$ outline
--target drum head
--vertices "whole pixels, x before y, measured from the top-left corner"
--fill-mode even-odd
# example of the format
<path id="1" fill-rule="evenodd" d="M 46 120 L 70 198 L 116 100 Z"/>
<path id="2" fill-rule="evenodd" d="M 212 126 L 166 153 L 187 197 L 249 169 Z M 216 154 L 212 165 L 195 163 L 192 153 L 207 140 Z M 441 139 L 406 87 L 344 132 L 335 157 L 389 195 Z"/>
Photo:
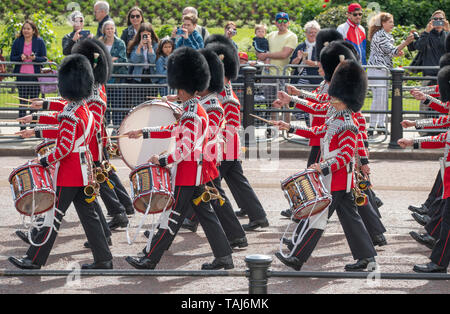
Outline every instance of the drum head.
<path id="1" fill-rule="evenodd" d="M 24 215 L 28 216 L 41 214 L 53 208 L 55 200 L 55 193 L 49 190 L 47 191 L 41 191 L 34 192 L 34 196 L 32 191 L 27 193 L 17 200 L 15 205 L 18 212 Z M 34 204 L 35 208 L 33 214 L 33 198 L 34 200 Z"/>
<path id="2" fill-rule="evenodd" d="M 158 155 L 164 152 L 169 153 L 173 152 L 175 147 L 175 138 L 163 139 L 143 139 L 142 137 L 137 139 L 119 138 L 118 143 L 122 158 L 129 168 L 133 170 L 136 166 L 146 164 L 152 155 Z M 121 134 L 146 127 L 166 126 L 176 122 L 173 112 L 167 104 L 160 102 L 146 102 L 134 108 L 122 122 L 118 132 Z"/>

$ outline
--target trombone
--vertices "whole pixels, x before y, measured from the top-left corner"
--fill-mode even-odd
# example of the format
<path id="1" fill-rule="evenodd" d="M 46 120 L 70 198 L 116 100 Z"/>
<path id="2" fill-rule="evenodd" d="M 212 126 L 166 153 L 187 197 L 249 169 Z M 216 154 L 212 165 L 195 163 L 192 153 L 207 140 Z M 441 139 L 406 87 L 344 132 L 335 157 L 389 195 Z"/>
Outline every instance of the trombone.
<path id="1" fill-rule="evenodd" d="M 217 189 L 213 187 L 205 186 L 205 191 L 198 197 L 193 200 L 193 202 L 196 206 L 200 204 L 200 202 L 204 202 L 206 203 L 211 201 L 212 200 L 218 199 L 219 201 L 220 207 L 221 205 L 222 207 L 225 202 L 224 198 L 222 197 Z"/>

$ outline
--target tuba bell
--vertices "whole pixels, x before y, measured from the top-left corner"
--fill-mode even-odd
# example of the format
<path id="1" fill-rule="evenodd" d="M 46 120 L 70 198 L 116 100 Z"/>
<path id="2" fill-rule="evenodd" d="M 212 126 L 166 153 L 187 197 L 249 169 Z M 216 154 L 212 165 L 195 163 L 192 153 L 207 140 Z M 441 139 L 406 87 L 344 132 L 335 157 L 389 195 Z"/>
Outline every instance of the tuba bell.
<path id="1" fill-rule="evenodd" d="M 355 200 L 355 204 L 360 207 L 360 206 L 364 206 L 368 204 L 368 198 L 366 194 L 362 193 L 360 189 L 356 186 L 357 187 L 353 188 L 353 192 Z"/>

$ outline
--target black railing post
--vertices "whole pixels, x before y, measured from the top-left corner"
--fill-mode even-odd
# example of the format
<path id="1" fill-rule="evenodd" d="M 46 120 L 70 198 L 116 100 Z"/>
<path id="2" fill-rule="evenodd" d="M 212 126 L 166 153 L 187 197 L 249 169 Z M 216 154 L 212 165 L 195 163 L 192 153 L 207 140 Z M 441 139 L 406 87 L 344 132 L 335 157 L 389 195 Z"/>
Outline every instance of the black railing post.
<path id="1" fill-rule="evenodd" d="M 255 143 L 255 136 L 253 127 L 254 123 L 254 118 L 250 114 L 254 114 L 254 103 L 255 81 L 255 76 L 257 69 L 254 67 L 247 66 L 242 69 L 244 77 L 244 93 L 243 114 L 244 140 L 244 144 L 247 149 L 250 145 L 250 143 Z"/>
<path id="2" fill-rule="evenodd" d="M 390 142 L 387 148 L 394 149 L 399 149 L 400 147 L 397 142 L 397 141 L 403 137 L 403 129 L 400 123 L 403 119 L 403 78 L 405 70 L 400 68 L 391 69 L 392 79 L 392 92 L 391 125 L 391 131 Z"/>
<path id="3" fill-rule="evenodd" d="M 248 268 L 247 272 L 247 276 L 249 279 L 249 294 L 267 294 L 267 286 L 269 274 L 269 269 L 272 262 L 271 256 L 255 254 L 257 255 L 252 255 L 246 256 L 245 261 Z"/>

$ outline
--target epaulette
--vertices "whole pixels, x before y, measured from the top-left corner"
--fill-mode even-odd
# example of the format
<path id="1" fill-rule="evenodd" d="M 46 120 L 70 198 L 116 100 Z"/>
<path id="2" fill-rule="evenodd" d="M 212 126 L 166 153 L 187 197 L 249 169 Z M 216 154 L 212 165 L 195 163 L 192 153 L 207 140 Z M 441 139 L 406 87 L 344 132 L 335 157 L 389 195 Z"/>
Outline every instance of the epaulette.
<path id="1" fill-rule="evenodd" d="M 106 107 L 107 105 L 101 97 L 100 95 L 100 91 L 98 86 L 94 86 L 93 90 L 90 96 L 84 100 L 88 103 L 92 102 L 96 102 Z"/>
<path id="2" fill-rule="evenodd" d="M 330 120 L 328 121 L 329 129 L 330 134 L 333 135 L 338 134 L 346 130 L 352 131 L 356 134 L 360 133 L 359 132 L 359 129 L 355 122 L 353 118 L 352 113 L 347 110 L 342 110 L 344 111 L 336 111 Z M 341 116 L 344 119 L 340 119 Z"/>
<path id="3" fill-rule="evenodd" d="M 73 102 L 69 103 L 65 106 L 63 111 L 58 115 L 58 121 L 60 121 L 65 118 L 68 119 L 72 120 L 76 122 L 79 120 L 79 116 L 78 118 L 76 114 L 77 109 L 84 105 L 84 102 Z"/>

